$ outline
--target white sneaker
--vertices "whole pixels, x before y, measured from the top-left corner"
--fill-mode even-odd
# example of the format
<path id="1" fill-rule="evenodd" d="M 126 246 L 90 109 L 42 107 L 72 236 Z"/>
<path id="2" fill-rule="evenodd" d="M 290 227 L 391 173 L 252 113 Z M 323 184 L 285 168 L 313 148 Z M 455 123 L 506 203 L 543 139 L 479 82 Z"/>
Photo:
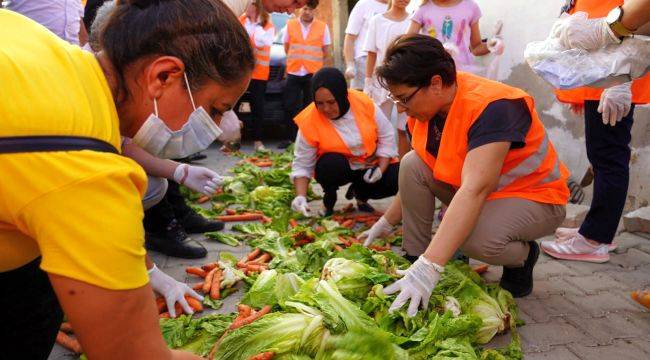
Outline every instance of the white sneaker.
<path id="1" fill-rule="evenodd" d="M 556 229 L 555 236 L 557 241 L 563 242 L 568 240 L 578 234 L 579 228 L 563 228 L 561 227 Z M 612 242 L 612 243 L 608 245 L 608 251 L 610 252 L 615 251 L 617 247 L 616 243 Z"/>
<path id="2" fill-rule="evenodd" d="M 596 263 L 603 263 L 609 261 L 609 252 L 607 244 L 597 245 L 593 245 L 586 240 L 581 234 L 577 233 L 574 236 L 564 241 L 554 240 L 545 240 L 541 242 L 541 248 L 549 255 L 555 258 L 567 260 L 593 262 Z"/>

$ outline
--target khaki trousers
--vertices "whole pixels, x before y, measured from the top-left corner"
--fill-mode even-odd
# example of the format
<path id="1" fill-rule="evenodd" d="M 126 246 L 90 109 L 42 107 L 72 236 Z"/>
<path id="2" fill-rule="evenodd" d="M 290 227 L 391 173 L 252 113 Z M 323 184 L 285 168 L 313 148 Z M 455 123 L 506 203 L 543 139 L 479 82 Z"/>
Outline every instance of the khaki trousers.
<path id="1" fill-rule="evenodd" d="M 477 225 L 461 247 L 464 254 L 472 258 L 494 265 L 501 265 L 509 267 L 522 267 L 529 251 L 528 242 L 552 234 L 565 218 L 565 206 L 540 203 L 520 198 L 507 198 L 486 201 L 479 216 Z M 403 222 L 403 247 L 408 255 L 418 256 L 424 252 L 432 238 L 432 229 L 435 207 L 435 197 L 448 205 L 456 192 L 450 185 L 434 179 L 432 171 L 414 151 L 409 151 L 401 161 L 399 175 L 399 192 L 402 204 Z"/>

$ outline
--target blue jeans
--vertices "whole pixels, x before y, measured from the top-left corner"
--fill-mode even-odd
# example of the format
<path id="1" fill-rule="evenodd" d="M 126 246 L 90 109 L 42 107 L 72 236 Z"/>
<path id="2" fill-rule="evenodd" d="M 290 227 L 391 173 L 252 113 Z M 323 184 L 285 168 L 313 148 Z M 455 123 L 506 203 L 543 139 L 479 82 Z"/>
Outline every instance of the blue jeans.
<path id="1" fill-rule="evenodd" d="M 629 145 L 631 138 L 631 130 L 633 123 L 634 104 L 629 114 L 613 127 L 602 122 L 602 116 L 597 110 L 599 101 L 585 101 L 584 111 L 585 117 L 585 131 L 587 155 L 594 172 L 594 181 L 593 198 L 590 209 L 579 231 L 585 237 L 604 244 L 610 244 L 614 237 L 622 214 L 626 199 L 629 182 L 629 164 L 631 153 Z"/>

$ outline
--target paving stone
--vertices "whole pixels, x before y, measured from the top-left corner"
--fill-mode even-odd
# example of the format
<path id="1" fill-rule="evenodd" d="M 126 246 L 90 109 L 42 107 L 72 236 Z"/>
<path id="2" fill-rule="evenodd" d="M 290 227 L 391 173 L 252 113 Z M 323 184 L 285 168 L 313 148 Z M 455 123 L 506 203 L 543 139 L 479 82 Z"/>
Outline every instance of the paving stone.
<path id="1" fill-rule="evenodd" d="M 643 237 L 649 240 L 650 240 L 650 233 L 644 232 L 635 232 L 636 235 Z"/>
<path id="2" fill-rule="evenodd" d="M 597 340 L 597 344 L 583 343 L 583 345 L 591 346 L 600 345 L 607 345 L 612 343 L 618 339 L 641 338 L 647 335 L 643 330 L 635 326 L 632 322 L 628 321 L 624 314 L 610 314 L 601 318 L 592 318 L 588 319 L 572 316 L 567 317 L 568 322 Z"/>
<path id="3" fill-rule="evenodd" d="M 584 220 L 588 211 L 589 211 L 590 207 L 585 205 L 571 204 L 567 204 L 566 209 L 566 217 L 561 226 L 562 227 L 575 228 L 580 226 Z"/>
<path id="4" fill-rule="evenodd" d="M 580 360 L 577 356 L 570 351 L 567 347 L 563 346 L 552 346 L 549 351 L 544 352 L 530 353 L 526 353 L 524 357 L 527 360 Z"/>
<path id="5" fill-rule="evenodd" d="M 635 268 L 639 266 L 646 265 L 650 265 L 650 254 L 644 252 L 637 249 L 630 249 L 624 254 L 617 254 L 610 257 L 610 262 L 613 264 L 626 269 Z"/>
<path id="6" fill-rule="evenodd" d="M 566 279 L 569 283 L 573 284 L 588 294 L 594 294 L 603 291 L 607 291 L 613 289 L 625 289 L 625 286 L 621 284 L 613 278 L 603 273 L 598 273 L 593 275 L 585 276 L 567 277 Z"/>
<path id="7" fill-rule="evenodd" d="M 570 324 L 557 320 L 552 322 L 541 324 L 533 324 L 527 325 L 519 329 L 519 332 L 522 337 L 522 349 L 526 352 L 544 352 L 549 351 L 551 346 L 570 344 L 581 340 L 588 336 L 580 331 Z"/>
<path id="8" fill-rule="evenodd" d="M 646 245 L 650 246 L 650 240 L 638 235 L 629 232 L 625 232 L 616 237 L 613 241 L 618 245 L 614 253 L 621 254 L 627 252 L 631 248 L 635 248 L 641 245 Z"/>
<path id="9" fill-rule="evenodd" d="M 584 291 L 565 280 L 573 277 L 551 277 L 545 280 L 535 280 L 533 291 L 530 296 L 532 298 L 547 298 L 552 295 L 565 295 L 569 294 L 578 295 L 585 295 Z"/>
<path id="10" fill-rule="evenodd" d="M 649 355 L 629 341 L 619 340 L 610 345 L 593 347 L 590 347 L 575 343 L 568 345 L 568 348 L 581 359 L 587 360 L 600 359 L 632 360 L 647 360 Z"/>
<path id="11" fill-rule="evenodd" d="M 606 273 L 617 281 L 621 283 L 628 292 L 637 289 L 641 289 L 645 288 L 650 287 L 650 266 L 642 266 L 635 269 L 627 271 L 623 271 L 609 272 Z"/>
<path id="12" fill-rule="evenodd" d="M 545 299 L 539 299 L 525 298 L 516 300 L 519 306 L 520 311 L 527 314 L 537 323 L 545 323 L 550 321 L 555 317 L 560 317 L 570 315 L 579 316 L 582 312 L 577 306 L 561 295 L 552 295 Z"/>
<path id="13" fill-rule="evenodd" d="M 650 354 L 650 340 L 646 339 L 634 339 L 629 342 L 638 347 L 643 351 L 648 354 Z"/>
<path id="14" fill-rule="evenodd" d="M 580 312 L 576 315 L 583 317 L 602 317 L 610 313 L 615 313 L 628 311 L 633 312 L 638 310 L 633 303 L 633 301 L 627 299 L 620 295 L 609 292 L 605 292 L 594 295 L 578 296 L 571 295 L 567 296 L 568 300 L 580 307 Z"/>
<path id="15" fill-rule="evenodd" d="M 154 251 L 147 250 L 147 254 L 156 265 L 158 268 L 163 269 L 166 265 L 168 257 L 167 255 Z"/>
<path id="16" fill-rule="evenodd" d="M 533 276 L 534 274 L 534 279 L 547 279 L 552 276 L 573 276 L 578 274 L 574 270 L 566 266 L 560 261 L 550 261 L 545 263 L 539 264 L 535 266 Z"/>
<path id="17" fill-rule="evenodd" d="M 641 232 L 650 233 L 650 207 L 646 206 L 647 207 L 640 208 L 624 215 L 623 220 L 626 230 L 630 232 Z"/>
<path id="18" fill-rule="evenodd" d="M 634 324 L 634 326 L 638 328 L 646 334 L 650 334 L 650 313 L 647 309 L 642 306 L 637 304 L 637 311 L 633 312 L 627 312 L 620 315 L 623 316 L 629 321 Z M 644 337 L 649 340 L 650 336 Z"/>
<path id="19" fill-rule="evenodd" d="M 626 269 L 618 265 L 611 262 L 603 263 L 596 263 L 577 261 L 572 261 L 558 260 L 565 266 L 572 270 L 574 274 L 583 276 L 590 275 L 601 272 L 607 272 L 626 271 Z M 622 256 L 615 254 L 610 254 L 610 259 L 616 256 Z"/>

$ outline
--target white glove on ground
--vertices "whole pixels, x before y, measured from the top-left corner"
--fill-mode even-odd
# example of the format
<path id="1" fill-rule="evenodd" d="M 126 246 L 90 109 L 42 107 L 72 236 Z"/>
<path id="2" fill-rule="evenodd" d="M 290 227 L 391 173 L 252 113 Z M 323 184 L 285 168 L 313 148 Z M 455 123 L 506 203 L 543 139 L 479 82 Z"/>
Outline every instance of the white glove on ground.
<path id="1" fill-rule="evenodd" d="M 217 139 L 223 143 L 238 141 L 241 137 L 241 131 L 242 123 L 238 118 L 234 111 L 231 110 L 224 113 L 222 117 L 219 126 L 223 133 Z"/>
<path id="2" fill-rule="evenodd" d="M 355 66 L 353 62 L 349 62 L 351 63 L 347 63 L 345 72 L 345 76 L 347 79 L 351 79 L 355 78 L 356 74 L 356 71 Z"/>
<path id="3" fill-rule="evenodd" d="M 188 286 L 185 284 L 177 281 L 157 268 L 156 264 L 148 271 L 151 285 L 154 291 L 163 296 L 165 299 L 169 314 L 172 318 L 176 318 L 175 303 L 178 302 L 181 306 L 186 314 L 193 314 L 193 310 L 187 302 L 184 296 L 188 295 L 197 299 L 203 302 L 203 297 L 198 294 Z"/>
<path id="4" fill-rule="evenodd" d="M 303 214 L 304 216 L 308 217 L 310 216 L 308 203 L 307 200 L 305 196 L 300 195 L 295 197 L 291 204 L 291 207 L 293 211 L 299 212 Z"/>
<path id="5" fill-rule="evenodd" d="M 503 40 L 499 39 L 501 38 L 492 38 L 487 41 L 487 47 L 490 52 L 496 55 L 502 55 L 504 51 L 505 48 Z"/>
<path id="6" fill-rule="evenodd" d="M 560 42 L 564 48 L 569 49 L 578 48 L 588 50 L 598 49 L 607 45 L 620 43 L 619 38 L 615 35 L 606 22 L 604 18 L 598 18 L 588 19 L 584 13 L 579 12 L 570 16 L 564 24 L 564 26 L 559 26 L 554 29 L 559 38 Z"/>
<path id="7" fill-rule="evenodd" d="M 620 85 L 611 87 L 606 89 L 602 92 L 599 105 L 597 111 L 602 114 L 602 120 L 604 124 L 610 124 L 611 126 L 615 126 L 617 122 L 621 121 L 621 119 L 629 114 L 632 102 L 631 81 Z"/>
<path id="8" fill-rule="evenodd" d="M 174 169 L 173 180 L 193 190 L 209 196 L 215 193 L 217 189 L 223 182 L 223 178 L 215 172 L 204 167 L 194 166 L 186 164 L 181 164 Z"/>
<path id="9" fill-rule="evenodd" d="M 382 216 L 371 228 L 363 232 L 359 237 L 360 240 L 364 240 L 363 245 L 367 247 L 373 243 L 375 239 L 387 236 L 393 231 L 393 226 Z"/>
<path id="10" fill-rule="evenodd" d="M 369 184 L 372 184 L 378 181 L 382 178 L 382 172 L 380 168 L 378 167 L 373 167 L 375 168 L 368 169 L 365 173 L 363 177 L 364 181 Z"/>
<path id="11" fill-rule="evenodd" d="M 407 312 L 408 317 L 412 317 L 416 315 L 420 306 L 425 310 L 428 306 L 429 300 L 432 292 L 440 278 L 440 273 L 444 271 L 443 267 L 431 262 L 421 255 L 418 259 L 405 273 L 404 277 L 384 289 L 385 294 L 399 293 L 389 309 L 391 313 L 399 309 L 410 300 Z"/>

